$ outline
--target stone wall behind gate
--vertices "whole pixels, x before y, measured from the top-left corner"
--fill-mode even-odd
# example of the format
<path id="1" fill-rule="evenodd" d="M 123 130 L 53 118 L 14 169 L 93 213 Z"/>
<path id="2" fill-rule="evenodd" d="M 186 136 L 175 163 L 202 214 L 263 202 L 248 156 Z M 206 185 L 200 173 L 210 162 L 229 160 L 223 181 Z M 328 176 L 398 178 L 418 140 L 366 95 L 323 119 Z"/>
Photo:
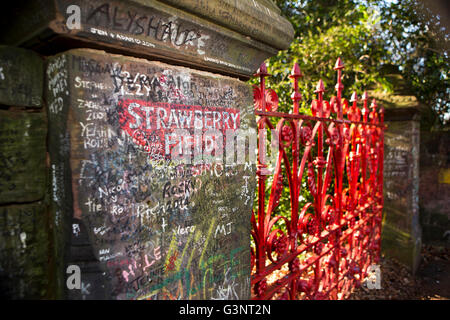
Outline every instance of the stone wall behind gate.
<path id="1" fill-rule="evenodd" d="M 443 245 L 450 243 L 450 138 L 448 131 L 426 132 L 421 131 L 420 162 L 420 209 L 421 223 L 423 227 L 423 234 L 424 242 Z"/>

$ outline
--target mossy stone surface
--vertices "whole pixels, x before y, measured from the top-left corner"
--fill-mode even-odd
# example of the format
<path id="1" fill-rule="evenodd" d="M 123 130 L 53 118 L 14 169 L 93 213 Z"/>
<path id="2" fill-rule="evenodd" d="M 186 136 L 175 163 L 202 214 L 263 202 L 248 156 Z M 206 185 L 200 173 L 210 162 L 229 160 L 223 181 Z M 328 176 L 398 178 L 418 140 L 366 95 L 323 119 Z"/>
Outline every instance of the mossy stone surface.
<path id="1" fill-rule="evenodd" d="M 11 106 L 42 107 L 43 82 L 44 78 L 43 73 L 43 62 L 40 56 L 32 51 L 14 47 L 0 45 L 0 104 Z"/>
<path id="2" fill-rule="evenodd" d="M 46 207 L 43 202 L 37 202 L 32 204 L 4 206 L 0 206 L 0 280 L 2 289 L 0 294 L 3 298 L 12 299 L 38 299 L 45 298 L 47 293 L 48 275 L 48 233 L 46 220 L 47 214 Z"/>
<path id="3" fill-rule="evenodd" d="M 29 202 L 43 199 L 46 186 L 46 167 L 45 163 L 46 155 L 46 143 L 47 125 L 45 113 L 41 112 L 31 113 L 23 111 L 10 111 L 0 110 L 0 204 Z"/>

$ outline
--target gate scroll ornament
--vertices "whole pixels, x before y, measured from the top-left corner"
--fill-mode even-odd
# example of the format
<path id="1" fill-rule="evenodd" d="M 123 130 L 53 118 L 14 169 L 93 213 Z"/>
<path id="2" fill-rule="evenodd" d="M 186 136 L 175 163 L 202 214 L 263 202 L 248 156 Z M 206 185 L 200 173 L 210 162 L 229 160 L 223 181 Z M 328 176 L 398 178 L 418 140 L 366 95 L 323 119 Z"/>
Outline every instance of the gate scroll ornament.
<path id="1" fill-rule="evenodd" d="M 252 270 L 252 299 L 345 299 L 354 287 L 360 285 L 366 276 L 368 267 L 379 261 L 381 227 L 383 203 L 383 150 L 384 134 L 383 107 L 378 111 L 375 98 L 368 109 L 368 96 L 365 91 L 362 97 L 363 107 L 359 110 L 357 94 L 353 93 L 349 102 L 342 97 L 343 86 L 341 79 L 343 64 L 339 57 L 334 68 L 337 72 L 336 96 L 324 101 L 324 86 L 321 79 L 318 83 L 315 91 L 317 98 L 311 102 L 312 116 L 299 114 L 299 103 L 302 97 L 298 90 L 298 81 L 302 75 L 296 63 L 289 77 L 293 80 L 293 113 L 277 112 L 278 98 L 274 91 L 265 87 L 265 78 L 269 76 L 264 62 L 255 76 L 260 77 L 260 86 L 254 88 L 255 113 L 258 117 L 259 138 L 258 163 L 258 199 L 251 218 L 253 244 L 251 252 Z M 266 134 L 275 131 L 279 133 L 278 148 L 273 173 L 269 169 L 262 148 Z M 283 190 L 283 181 L 288 182 L 290 212 L 275 212 L 281 197 L 288 196 Z M 314 201 L 305 203 L 300 201 L 301 189 L 305 187 Z M 266 193 L 269 176 L 272 182 L 270 192 Z M 270 118 L 277 121 L 276 127 L 271 123 Z"/>

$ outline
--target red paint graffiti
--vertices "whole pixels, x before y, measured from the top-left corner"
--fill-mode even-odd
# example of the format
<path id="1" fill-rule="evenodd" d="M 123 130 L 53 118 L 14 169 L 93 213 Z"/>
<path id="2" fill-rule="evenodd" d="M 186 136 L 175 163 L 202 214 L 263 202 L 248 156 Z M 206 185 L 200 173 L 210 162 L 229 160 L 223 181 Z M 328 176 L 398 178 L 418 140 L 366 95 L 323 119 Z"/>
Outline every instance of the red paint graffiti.
<path id="1" fill-rule="evenodd" d="M 162 155 L 170 154 L 173 148 L 177 147 L 180 143 L 192 145 L 204 149 L 206 143 L 212 143 L 215 148 L 217 142 L 213 139 L 204 139 L 204 134 L 210 132 L 218 132 L 225 136 L 227 130 L 235 130 L 240 128 L 240 110 L 236 109 L 173 104 L 169 103 L 158 103 L 132 99 L 119 100 L 119 122 L 121 129 L 125 131 L 133 140 L 136 145 L 141 147 L 145 152 Z M 175 134 L 189 136 L 190 141 L 180 139 Z"/>

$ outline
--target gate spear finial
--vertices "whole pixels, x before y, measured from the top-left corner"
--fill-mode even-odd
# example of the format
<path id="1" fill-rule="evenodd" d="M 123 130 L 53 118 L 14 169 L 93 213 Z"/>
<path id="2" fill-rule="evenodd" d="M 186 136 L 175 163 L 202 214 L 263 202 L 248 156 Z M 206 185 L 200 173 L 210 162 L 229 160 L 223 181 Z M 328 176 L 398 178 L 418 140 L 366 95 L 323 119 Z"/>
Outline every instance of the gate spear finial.
<path id="1" fill-rule="evenodd" d="M 291 96 L 292 101 L 293 99 L 294 105 L 294 114 L 298 114 L 299 112 L 299 108 L 298 103 L 301 99 L 302 97 L 300 93 L 298 91 L 298 78 L 302 77 L 303 75 L 297 63 L 295 63 L 293 68 L 289 77 L 294 80 L 294 92 Z"/>
<path id="2" fill-rule="evenodd" d="M 362 96 L 362 99 L 364 103 L 363 106 L 362 111 L 363 117 L 363 121 L 366 122 L 367 122 L 367 118 L 369 110 L 367 106 L 368 98 L 367 90 L 366 92 L 365 90 Z"/>
<path id="3" fill-rule="evenodd" d="M 316 85 L 316 90 L 313 92 L 318 93 L 323 93 L 325 91 L 324 86 L 322 79 L 321 78 L 318 82 L 317 87 Z"/>
<path id="4" fill-rule="evenodd" d="M 261 76 L 265 77 L 270 76 L 270 75 L 267 70 L 267 67 L 264 61 L 260 66 L 255 75 L 254 73 L 254 76 Z"/>
<path id="5" fill-rule="evenodd" d="M 338 119 L 342 120 L 343 118 L 341 101 L 342 93 L 344 87 L 342 83 L 341 76 L 342 78 L 342 69 L 344 68 L 344 64 L 339 56 L 338 58 L 335 65 L 334 70 L 337 70 L 338 74 L 337 78 L 337 82 L 335 88 L 337 92 L 338 115 Z"/>
<path id="6" fill-rule="evenodd" d="M 343 69 L 344 67 L 344 65 L 340 57 L 339 56 L 335 64 L 334 70 L 336 70 Z"/>

